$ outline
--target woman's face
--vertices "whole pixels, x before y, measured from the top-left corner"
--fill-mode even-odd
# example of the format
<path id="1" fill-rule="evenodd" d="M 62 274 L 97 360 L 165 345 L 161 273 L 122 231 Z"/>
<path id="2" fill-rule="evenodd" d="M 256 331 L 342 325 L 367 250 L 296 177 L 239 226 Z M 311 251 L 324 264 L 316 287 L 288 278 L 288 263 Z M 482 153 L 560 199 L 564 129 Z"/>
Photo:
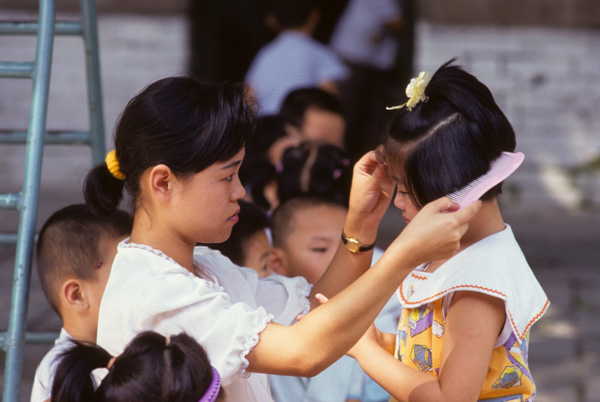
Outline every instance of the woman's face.
<path id="1" fill-rule="evenodd" d="M 174 208 L 174 227 L 179 227 L 179 231 L 184 241 L 192 243 L 200 242 L 205 243 L 216 243 L 225 241 L 230 236 L 233 225 L 238 221 L 239 206 L 238 201 L 246 195 L 245 190 L 240 181 L 238 173 L 246 150 L 242 149 L 239 153 L 227 161 L 217 162 L 205 169 L 191 176 L 179 181 Z"/>

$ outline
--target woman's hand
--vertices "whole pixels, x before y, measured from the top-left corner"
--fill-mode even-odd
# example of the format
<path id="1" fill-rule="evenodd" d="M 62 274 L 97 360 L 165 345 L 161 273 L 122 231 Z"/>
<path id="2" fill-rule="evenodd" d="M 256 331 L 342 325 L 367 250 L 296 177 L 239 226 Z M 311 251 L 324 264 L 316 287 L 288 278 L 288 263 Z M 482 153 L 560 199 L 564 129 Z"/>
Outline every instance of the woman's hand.
<path id="1" fill-rule="evenodd" d="M 452 257 L 460 248 L 460 240 L 468 228 L 468 223 L 479 210 L 481 206 L 481 200 L 457 211 L 459 205 L 444 197 L 443 197 L 424 206 L 415 217 L 387 249 L 385 255 L 395 254 L 397 249 L 401 249 L 400 255 L 403 262 L 415 267 L 423 263 Z"/>
<path id="2" fill-rule="evenodd" d="M 361 158 L 354 166 L 351 192 L 350 197 L 348 216 L 345 227 L 346 234 L 352 235 L 364 229 L 370 230 L 376 235 L 377 226 L 384 215 L 390 203 L 394 190 L 394 183 L 386 168 L 378 161 L 375 151 L 370 151 Z"/>

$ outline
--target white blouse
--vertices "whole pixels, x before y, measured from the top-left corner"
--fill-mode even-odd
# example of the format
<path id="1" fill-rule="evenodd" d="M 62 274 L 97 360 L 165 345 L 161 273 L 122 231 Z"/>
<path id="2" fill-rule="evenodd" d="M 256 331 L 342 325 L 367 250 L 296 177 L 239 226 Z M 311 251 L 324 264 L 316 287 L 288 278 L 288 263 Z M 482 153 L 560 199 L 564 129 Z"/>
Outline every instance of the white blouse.
<path id="1" fill-rule="evenodd" d="M 191 273 L 163 253 L 148 246 L 131 243 L 126 238 L 119 246 L 102 300 L 99 313 L 97 343 L 113 355 L 121 353 L 133 337 L 139 332 L 152 330 L 168 336 L 184 332 L 193 337 L 204 347 L 212 364 L 220 373 L 228 401 L 271 401 L 271 397 L 266 374 L 246 373 L 248 362 L 246 356 L 258 341 L 259 335 L 271 320 L 286 325 L 293 323 L 299 313 L 308 313 L 310 306 L 308 298 L 311 288 L 304 278 L 288 278 L 277 275 L 259 279 L 255 270 L 239 267 L 218 252 L 204 247 L 197 247 L 194 251 L 194 264 L 201 268 L 202 275 L 212 278 L 207 280 Z"/>

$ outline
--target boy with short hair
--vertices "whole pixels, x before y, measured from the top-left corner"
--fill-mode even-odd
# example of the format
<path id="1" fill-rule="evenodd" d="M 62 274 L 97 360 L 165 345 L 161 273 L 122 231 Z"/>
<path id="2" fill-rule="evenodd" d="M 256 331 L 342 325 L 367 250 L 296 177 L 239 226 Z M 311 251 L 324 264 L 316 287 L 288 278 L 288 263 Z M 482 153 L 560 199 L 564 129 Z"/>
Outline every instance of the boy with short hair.
<path id="1" fill-rule="evenodd" d="M 95 344 L 100 303 L 117 249 L 117 244 L 131 233 L 132 225 L 132 218 L 127 212 L 119 211 L 110 216 L 100 218 L 93 214 L 85 204 L 76 204 L 64 208 L 54 213 L 46 222 L 40 232 L 36 248 L 38 274 L 42 288 L 50 304 L 62 319 L 63 327 L 54 345 L 41 361 L 36 371 L 31 398 L 32 402 L 49 400 L 51 395 L 51 387 L 57 362 L 56 359 L 60 353 L 70 346 L 70 338 Z"/>
<path id="2" fill-rule="evenodd" d="M 345 140 L 346 122 L 346 117 L 342 101 L 338 96 L 317 87 L 307 87 L 293 90 L 287 94 L 282 103 L 279 114 L 285 124 L 285 128 L 289 136 L 310 141 L 334 145 L 340 148 L 346 148 Z"/>
<path id="3" fill-rule="evenodd" d="M 272 219 L 272 228 L 273 246 L 271 254 L 271 267 L 274 272 L 287 276 L 304 276 L 310 284 L 314 284 L 326 270 L 337 249 L 347 210 L 344 206 L 326 198 L 310 196 L 299 196 L 283 203 L 274 211 Z M 310 378 L 269 375 L 273 398 L 278 402 L 324 401 L 335 402 L 360 401 L 362 394 L 363 373 L 359 365 L 348 356 L 344 356 L 315 377 Z"/>

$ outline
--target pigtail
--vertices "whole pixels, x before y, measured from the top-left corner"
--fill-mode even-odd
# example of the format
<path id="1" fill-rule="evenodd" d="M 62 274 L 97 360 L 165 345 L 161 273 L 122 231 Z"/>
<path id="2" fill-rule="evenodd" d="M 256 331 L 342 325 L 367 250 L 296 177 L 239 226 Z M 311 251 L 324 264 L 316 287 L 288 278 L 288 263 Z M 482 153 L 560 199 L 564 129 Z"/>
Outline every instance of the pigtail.
<path id="1" fill-rule="evenodd" d="M 198 400 L 207 392 L 212 380 L 211 366 L 208 357 L 203 349 L 195 340 L 185 333 L 170 337 L 170 342 L 164 353 L 165 361 L 171 363 L 165 365 L 171 371 L 171 375 L 165 376 L 165 380 L 163 384 L 163 400 L 194 401 Z"/>
<path id="2" fill-rule="evenodd" d="M 72 341 L 73 347 L 61 354 L 58 358 L 60 362 L 57 367 L 52 387 L 51 400 L 53 401 L 70 402 L 93 401 L 97 400 L 94 383 L 91 376 L 93 370 L 102 367 L 106 367 L 112 356 L 103 349 L 97 346 L 83 343 L 76 341 Z"/>
<path id="3" fill-rule="evenodd" d="M 101 216 L 105 216 L 111 214 L 117 209 L 122 198 L 123 190 L 125 181 L 117 178 L 110 172 L 106 163 L 103 163 L 96 166 L 89 171 L 84 184 L 84 195 L 86 203 L 95 214 Z"/>

